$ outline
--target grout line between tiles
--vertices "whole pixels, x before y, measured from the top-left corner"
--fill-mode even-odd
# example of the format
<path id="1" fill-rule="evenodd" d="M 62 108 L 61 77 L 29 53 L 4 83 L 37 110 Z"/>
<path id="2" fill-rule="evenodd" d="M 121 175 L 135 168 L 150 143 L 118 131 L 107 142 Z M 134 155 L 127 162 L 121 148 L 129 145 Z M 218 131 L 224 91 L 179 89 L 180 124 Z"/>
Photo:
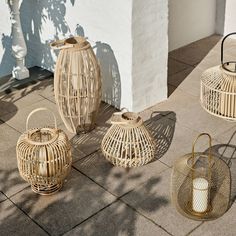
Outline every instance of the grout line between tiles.
<path id="1" fill-rule="evenodd" d="M 100 150 L 100 148 L 97 149 L 89 154 L 87 154 L 83 157 L 79 159 L 74 161 L 72 164 L 72 165 L 84 159 L 93 154 L 94 154 Z M 77 153 L 79 152 L 75 149 Z M 84 154 L 85 154 L 85 153 L 84 152 Z"/>
<path id="2" fill-rule="evenodd" d="M 191 67 L 195 67 L 195 65 L 198 65 L 204 58 L 204 57 L 198 62 L 197 63 L 193 65 L 186 63 L 186 62 L 179 59 L 177 59 L 174 57 L 170 55 L 168 55 L 168 57 L 178 62 L 186 65 Z"/>
<path id="3" fill-rule="evenodd" d="M 117 199 L 107 205 L 99 210 L 99 211 L 96 212 L 85 219 L 83 220 L 79 223 L 75 225 L 69 230 L 61 234 L 61 236 L 64 235 L 80 225 L 86 221 L 90 219 L 101 212 L 115 203 L 119 201 L 118 197 Z"/>
<path id="4" fill-rule="evenodd" d="M 204 222 L 201 222 L 200 224 L 195 227 L 188 233 L 187 232 L 186 236 L 192 235 L 190 234 L 192 233 L 198 228 L 204 224 Z"/>
<path id="5" fill-rule="evenodd" d="M 85 176 L 91 180 L 92 182 L 96 184 L 102 188 L 107 192 L 113 196 L 117 198 L 117 196 L 116 195 L 112 193 L 107 189 L 99 183 L 94 180 L 83 172 L 76 167 L 74 166 L 72 166 L 72 168 L 79 172 L 81 174 Z"/>
<path id="6" fill-rule="evenodd" d="M 132 206 L 127 203 L 121 199 L 119 200 L 130 208 L 137 213 L 142 216 L 149 221 L 150 221 L 157 226 L 163 230 L 167 233 L 172 236 L 174 236 L 174 235 L 170 233 L 170 232 L 160 225 L 158 224 L 154 221 L 148 217 L 143 214 Z"/>
<path id="7" fill-rule="evenodd" d="M 27 212 L 26 212 L 22 209 L 9 198 L 7 199 L 18 209 L 23 213 L 32 221 L 39 227 L 47 234 L 50 236 L 50 233 L 41 226 L 40 224 L 27 214 Z"/>

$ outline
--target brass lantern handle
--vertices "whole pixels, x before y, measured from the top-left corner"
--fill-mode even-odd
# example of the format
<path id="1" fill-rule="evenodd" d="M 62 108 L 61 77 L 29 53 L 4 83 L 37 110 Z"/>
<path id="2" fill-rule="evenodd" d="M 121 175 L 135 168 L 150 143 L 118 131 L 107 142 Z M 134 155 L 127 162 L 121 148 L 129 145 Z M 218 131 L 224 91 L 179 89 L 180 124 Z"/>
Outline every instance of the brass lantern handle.
<path id="1" fill-rule="evenodd" d="M 232 35 L 236 35 L 236 32 L 233 32 L 229 34 L 224 37 L 221 44 L 221 63 L 224 69 L 228 70 L 229 71 L 224 65 L 227 63 L 229 62 L 226 62 L 225 64 L 224 59 L 224 44 L 226 39 Z M 236 71 L 232 71 L 235 72 L 236 72 Z M 232 72 L 231 70 L 230 72 Z"/>
<path id="2" fill-rule="evenodd" d="M 209 139 L 209 146 L 208 161 L 208 165 L 210 168 L 210 165 L 212 157 L 212 136 L 211 138 L 210 134 L 206 133 L 202 133 L 198 135 L 198 136 L 193 143 L 192 148 L 192 168 L 193 168 L 195 156 L 195 146 L 200 137 L 205 136 L 207 136 Z"/>
<path id="3" fill-rule="evenodd" d="M 55 115 L 51 110 L 47 108 L 41 107 L 42 108 L 38 108 L 32 111 L 31 112 L 28 116 L 26 122 L 26 130 L 29 130 L 29 120 L 32 116 L 34 114 L 37 112 L 42 111 L 49 111 L 53 116 L 54 122 L 54 126 L 56 130 L 57 128 L 57 124 Z"/>

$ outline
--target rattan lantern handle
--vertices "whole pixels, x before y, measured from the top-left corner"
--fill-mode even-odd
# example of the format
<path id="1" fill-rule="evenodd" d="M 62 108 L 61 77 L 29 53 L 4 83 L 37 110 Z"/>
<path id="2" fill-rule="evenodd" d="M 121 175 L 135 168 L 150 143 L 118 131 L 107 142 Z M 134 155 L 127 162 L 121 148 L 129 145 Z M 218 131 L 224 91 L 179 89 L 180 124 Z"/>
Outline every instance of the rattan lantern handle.
<path id="1" fill-rule="evenodd" d="M 53 112 L 49 109 L 47 108 L 45 108 L 41 107 L 43 108 L 38 108 L 32 111 L 28 116 L 26 122 L 26 130 L 29 130 L 29 127 L 28 123 L 29 125 L 29 120 L 32 116 L 34 114 L 40 111 L 49 111 L 53 116 L 55 129 L 57 129 L 57 126 L 56 117 Z"/>
<path id="2" fill-rule="evenodd" d="M 69 48 L 75 47 L 74 46 L 73 44 L 65 44 L 65 40 L 64 39 L 62 40 L 57 40 L 51 43 L 50 46 L 52 48 L 55 50 L 59 50 Z"/>
<path id="3" fill-rule="evenodd" d="M 232 35 L 236 35 L 236 32 L 232 32 L 234 33 L 231 33 L 225 36 L 222 41 L 221 46 L 221 64 L 224 65 L 225 64 L 224 59 L 224 43 L 226 39 Z"/>
<path id="4" fill-rule="evenodd" d="M 124 121 L 120 121 L 120 118 L 124 112 L 128 112 L 130 111 L 126 108 L 121 108 L 120 112 L 115 112 L 112 116 L 111 120 L 111 124 L 122 124 L 120 125 L 125 124 L 126 124 L 128 123 Z"/>
<path id="5" fill-rule="evenodd" d="M 211 136 L 207 133 L 202 133 L 199 135 L 198 136 L 193 143 L 192 148 L 192 167 L 193 169 L 195 154 L 195 146 L 200 137 L 205 136 L 207 136 L 209 139 L 209 147 L 208 160 L 208 164 L 210 168 L 210 165 L 212 157 L 212 140 Z"/>

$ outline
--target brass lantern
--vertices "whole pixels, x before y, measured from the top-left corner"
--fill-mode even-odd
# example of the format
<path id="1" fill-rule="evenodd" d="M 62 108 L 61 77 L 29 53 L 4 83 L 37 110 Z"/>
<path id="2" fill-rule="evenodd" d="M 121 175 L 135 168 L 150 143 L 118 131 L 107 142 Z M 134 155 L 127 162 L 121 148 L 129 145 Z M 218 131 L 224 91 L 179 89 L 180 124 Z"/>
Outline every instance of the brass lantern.
<path id="1" fill-rule="evenodd" d="M 45 108 L 38 108 L 30 113 L 27 119 L 26 126 L 26 130 L 20 137 L 17 143 L 16 150 L 18 164 L 18 168 L 21 176 L 24 180 L 31 184 L 32 190 L 37 193 L 43 195 L 47 195 L 52 194 L 58 191 L 62 186 L 65 179 L 69 173 L 71 168 L 72 159 L 71 154 L 70 144 L 68 138 L 65 133 L 61 130 L 57 128 L 56 119 L 54 114 L 52 112 L 54 119 L 55 127 L 49 127 L 28 129 L 28 123 L 30 118 L 34 113 L 40 111 L 49 110 Z"/>
<path id="2" fill-rule="evenodd" d="M 56 65 L 54 80 L 54 90 L 56 103 L 61 117 L 68 130 L 73 133 L 87 132 L 93 129 L 95 125 L 95 121 L 97 116 L 101 100 L 101 83 L 100 68 L 97 59 L 89 42 L 83 37 L 74 37 L 64 40 L 56 41 L 50 45 L 55 49 L 60 49 L 60 51 Z"/>
<path id="3" fill-rule="evenodd" d="M 236 121 L 236 61 L 230 61 L 224 62 L 224 43 L 227 38 L 232 35 L 236 34 L 236 32 L 225 36 L 222 42 L 221 47 L 221 65 L 213 67 L 207 70 L 202 74 L 201 81 L 201 92 L 200 99 L 202 107 L 208 112 L 213 115 L 219 117 L 232 121 Z"/>
<path id="4" fill-rule="evenodd" d="M 225 162 L 211 153 L 211 136 L 206 133 L 202 133 L 197 138 L 193 144 L 192 149 L 192 153 L 184 156 L 177 160 L 173 167 L 171 183 L 171 193 L 172 201 L 179 213 L 189 218 L 196 220 L 210 220 L 218 218 L 226 212 L 229 206 L 230 196 L 230 172 L 229 168 Z M 207 136 L 209 139 L 209 144 L 210 148 L 208 153 L 199 152 L 195 153 L 195 145 L 198 139 L 203 136 Z"/>
<path id="5" fill-rule="evenodd" d="M 106 159 L 114 165 L 119 166 L 126 168 L 137 167 L 146 164 L 151 161 L 154 157 L 155 153 L 155 143 L 151 135 L 143 123 L 143 119 L 135 113 L 131 112 L 118 112 L 113 114 L 111 121 L 112 125 L 107 132 L 104 137 L 101 144 L 101 149 Z"/>

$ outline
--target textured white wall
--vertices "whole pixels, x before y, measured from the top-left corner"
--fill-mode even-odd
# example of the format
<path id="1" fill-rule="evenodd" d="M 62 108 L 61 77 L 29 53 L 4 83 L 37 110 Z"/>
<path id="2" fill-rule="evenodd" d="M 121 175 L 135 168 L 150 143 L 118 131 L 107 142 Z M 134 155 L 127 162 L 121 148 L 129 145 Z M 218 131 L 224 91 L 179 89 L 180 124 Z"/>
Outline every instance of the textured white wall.
<path id="1" fill-rule="evenodd" d="M 226 0 L 225 18 L 224 33 L 225 35 L 232 32 L 236 32 L 236 12 L 235 14 L 236 6 L 236 1 L 234 0 Z"/>
<path id="2" fill-rule="evenodd" d="M 87 37 L 93 46 L 98 59 L 101 65 L 103 81 L 103 100 L 118 107 L 126 107 L 131 110 L 139 111 L 148 107 L 166 98 L 166 92 L 167 44 L 167 24 L 168 20 L 167 16 L 168 12 L 166 0 L 150 0 L 149 4 L 145 4 L 143 0 L 82 0 L 78 1 L 72 0 L 23 0 L 20 8 L 23 32 L 25 37 L 28 50 L 27 61 L 27 65 L 37 65 L 52 71 L 54 70 L 55 62 L 57 53 L 53 52 L 49 46 L 49 41 L 53 39 L 64 38 L 70 35 L 79 35 Z M 1 19 L 0 31 L 5 33 L 8 40 L 5 49 L 1 48 L 0 57 L 8 66 L 0 70 L 0 76 L 10 73 L 14 62 L 11 57 L 10 28 L 9 12 L 6 3 L 0 2 L 1 13 L 4 17 L 5 23 Z"/>
<path id="3" fill-rule="evenodd" d="M 216 0 L 169 0 L 169 51 L 173 50 L 205 37 L 206 37 L 215 33 L 216 11 Z"/>
<path id="4" fill-rule="evenodd" d="M 133 91 L 133 111 L 140 111 L 157 103 L 167 98 L 167 67 L 168 45 L 168 2 L 165 0 L 149 0 L 148 2 L 141 0 L 133 0 L 133 22 L 132 26 L 133 50 L 133 68 L 132 72 L 133 78 L 133 83 L 132 87 Z"/>
<path id="5" fill-rule="evenodd" d="M 225 14 L 226 0 L 216 0 L 216 33 L 219 34 L 223 35 L 224 33 Z"/>
<path id="6" fill-rule="evenodd" d="M 132 110 L 132 40 L 131 35 L 132 13 L 132 0 L 122 0 L 118 1 L 114 0 L 82 0 L 78 1 L 72 0 L 66 0 L 62 1 L 56 0 L 23 0 L 20 8 L 21 16 L 22 26 L 28 49 L 27 61 L 28 66 L 35 65 L 40 66 L 49 70 L 53 71 L 57 54 L 52 51 L 49 46 L 49 41 L 56 38 L 64 38 L 70 35 L 81 35 L 87 37 L 93 46 L 101 65 L 103 76 L 103 99 L 117 107 L 126 107 Z M 0 13 L 4 18 L 0 22 L 0 33 L 6 34 L 4 44 L 6 50 L 0 45 L 0 61 L 4 63 L 0 70 L 0 77 L 7 74 L 10 74 L 14 61 L 11 56 L 10 39 L 11 30 L 10 27 L 10 17 L 7 5 L 4 0 L 0 2 Z"/>

